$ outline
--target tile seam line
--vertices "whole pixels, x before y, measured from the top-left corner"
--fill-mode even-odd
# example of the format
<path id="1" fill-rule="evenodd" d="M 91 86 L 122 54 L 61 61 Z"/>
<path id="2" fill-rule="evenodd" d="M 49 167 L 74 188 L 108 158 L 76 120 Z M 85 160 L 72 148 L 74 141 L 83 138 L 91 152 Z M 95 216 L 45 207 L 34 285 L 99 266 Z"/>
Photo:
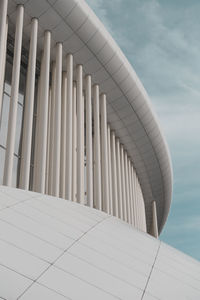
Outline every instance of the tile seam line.
<path id="1" fill-rule="evenodd" d="M 5 223 L 15 228 L 20 231 L 36 238 L 39 240 L 40 240 L 53 247 L 58 249 L 62 251 L 64 249 L 59 246 L 56 245 L 56 244 L 49 241 L 35 234 L 30 231 L 20 228 L 22 227 L 17 226 L 10 222 L 2 218 L 1 219 L 1 214 L 0 217 L 0 221 Z M 72 240 L 76 240 L 75 239 L 71 237 L 66 237 Z M 35 223 L 37 223 L 36 220 Z M 20 216 L 20 213 L 19 214 Z"/>
<path id="2" fill-rule="evenodd" d="M 29 215 L 27 215 L 24 213 L 19 212 L 18 210 L 12 209 L 13 210 L 18 213 L 18 214 L 28 218 L 32 220 L 33 222 L 37 222 L 35 223 L 42 225 L 40 226 L 44 226 L 48 228 L 51 228 L 51 230 L 61 235 L 66 238 L 74 239 L 74 238 L 61 232 L 62 231 L 58 231 L 53 227 L 47 227 L 49 226 L 45 223 L 42 223 L 42 222 L 35 219 L 31 216 Z"/>
<path id="3" fill-rule="evenodd" d="M 82 222 L 82 223 L 86 221 L 87 222 L 89 222 L 91 220 L 90 226 L 93 222 L 94 223 L 98 220 L 93 219 L 89 219 L 89 218 L 84 216 L 80 213 L 78 214 L 73 214 L 75 215 L 74 217 L 79 221 L 77 222 Z M 47 203 L 43 202 L 42 201 L 43 207 L 48 207 L 53 210 L 57 213 L 60 213 L 62 218 L 62 216 L 65 216 L 65 212 L 62 212 L 64 211 L 56 207 L 56 205 L 52 205 L 50 204 L 48 205 Z M 73 211 L 69 208 L 69 210 L 71 210 L 72 215 L 73 213 Z M 35 207 L 33 206 L 30 204 L 31 207 Z M 54 198 L 59 199 L 61 198 L 57 198 L 56 197 Z M 69 201 L 71 201 L 70 199 Z"/>
<path id="4" fill-rule="evenodd" d="M 21 298 L 32 286 L 35 283 L 41 284 L 37 281 L 49 270 L 49 268 L 55 264 L 57 260 L 61 257 L 74 245 L 79 241 L 80 241 L 82 237 L 86 235 L 86 234 L 92 230 L 101 223 L 106 220 L 110 218 L 112 216 L 107 216 L 105 217 L 92 226 L 86 231 L 78 238 L 68 247 L 50 264 L 49 265 L 35 280 L 33 280 L 32 284 L 27 288 L 24 290 L 22 294 L 18 296 L 17 300 Z M 45 284 L 44 286 L 46 287 Z M 55 289 L 54 291 L 56 292 Z"/>
<path id="5" fill-rule="evenodd" d="M 79 221 L 86 220 L 91 220 L 91 222 L 95 222 L 99 220 L 99 217 L 98 220 L 96 215 L 95 217 L 94 213 L 91 218 L 87 217 L 89 216 L 89 214 L 85 215 L 83 215 L 82 211 L 78 211 L 74 209 L 75 208 L 71 206 L 71 202 L 74 202 L 70 200 L 66 200 L 62 198 L 54 197 L 56 199 L 66 201 L 70 201 L 70 203 L 64 202 L 65 206 L 61 207 L 56 206 L 54 203 L 50 203 L 50 200 L 46 199 L 44 199 L 48 201 L 47 202 L 42 199 L 38 198 L 33 198 L 37 201 L 38 201 L 44 205 L 42 206 L 47 206 L 56 210 L 57 211 L 62 213 L 63 215 L 63 208 L 67 208 L 67 211 L 71 211 L 69 212 L 78 218 L 76 219 L 79 219 Z M 32 207 L 30 202 L 29 206 L 31 206 Z M 48 196 L 47 193 L 46 196 Z M 14 210 L 12 207 L 11 208 Z M 30 198 L 29 200 L 31 200 Z M 86 207 L 85 205 L 84 207 Z M 61 201 L 60 202 L 61 204 Z"/>
<path id="6" fill-rule="evenodd" d="M 17 198 L 15 198 L 13 199 L 18 201 L 18 202 L 7 206 L 0 209 L 0 211 L 1 211 L 11 208 L 27 201 L 31 201 L 30 200 L 38 198 L 40 196 L 35 196 L 37 197 L 31 197 L 27 199 L 23 200 L 19 200 L 19 202 Z M 11 199 L 12 199 L 14 198 L 9 195 L 10 194 L 5 193 L 3 193 Z"/>
<path id="7" fill-rule="evenodd" d="M 87 215 L 83 215 L 81 211 L 78 211 L 71 206 L 68 206 L 67 209 L 73 214 L 79 217 L 77 218 L 80 220 L 85 220 L 85 219 L 93 221 L 97 221 L 96 216 L 94 215 L 92 215 L 92 219 L 90 216 L 89 218 L 87 213 Z M 42 199 L 41 200 L 43 205 L 46 206 L 50 207 L 63 214 L 63 210 L 62 208 L 57 206 L 53 203 L 48 200 L 48 199 L 47 197 L 47 202 L 44 201 L 44 199 Z M 70 201 L 70 204 L 75 202 L 71 200 L 67 200 L 59 197 L 54 197 L 52 198 L 59 199 L 66 201 Z M 47 194 L 45 194 L 46 197 L 50 196 Z M 85 205 L 83 205 L 83 207 L 88 207 Z M 36 200 L 40 200 L 40 199 L 36 199 Z M 48 205 L 47 203 L 49 201 Z M 69 204 L 68 202 L 67 204 Z M 79 202 L 78 204 L 80 204 Z"/>
<path id="8" fill-rule="evenodd" d="M 148 277 L 144 290 L 142 295 L 141 300 L 143 300 L 144 297 L 147 289 L 147 287 L 149 283 L 149 281 L 151 277 L 155 264 L 158 256 L 161 245 L 161 241 L 159 241 L 159 245 L 154 259 L 151 270 Z"/>
<path id="9" fill-rule="evenodd" d="M 79 260 L 84 261 L 82 262 L 86 263 L 91 266 L 105 273 L 118 280 L 120 280 L 124 283 L 125 283 L 130 286 L 142 291 L 143 291 L 142 288 L 141 288 L 137 286 L 132 284 L 126 280 L 125 280 L 122 278 L 118 276 L 116 276 L 110 272 L 100 267 L 98 267 L 94 264 L 89 262 L 85 259 L 78 256 L 71 252 L 68 253 L 68 254 L 78 259 Z M 61 267 L 57 267 L 60 269 L 66 272 L 69 272 L 67 271 L 63 268 Z"/>
<path id="10" fill-rule="evenodd" d="M 130 268 L 128 264 L 125 265 L 121 262 L 117 261 L 117 259 L 115 259 L 107 255 L 102 252 L 99 251 L 94 248 L 87 245 L 81 242 L 80 241 L 80 245 L 85 247 L 101 255 L 103 255 L 107 258 L 111 260 L 115 263 L 117 263 L 121 266 L 126 266 L 124 267 L 130 270 L 133 270 L 135 273 L 136 271 L 139 275 L 147 277 L 149 276 L 145 275 L 145 273 L 143 273 L 137 269 L 138 270 L 134 269 L 134 270 L 132 269 L 132 265 Z"/>
<path id="11" fill-rule="evenodd" d="M 84 233 L 80 228 L 76 227 L 75 226 L 70 224 L 71 223 L 67 223 L 62 220 L 59 220 L 59 218 L 54 216 L 55 215 L 52 215 L 48 213 L 46 213 L 41 210 L 40 209 L 33 206 L 29 204 L 30 207 L 44 214 L 45 215 L 50 217 L 56 220 L 56 221 L 61 223 L 67 226 L 69 226 L 73 227 L 73 229 L 77 230 L 82 232 L 82 234 Z"/>

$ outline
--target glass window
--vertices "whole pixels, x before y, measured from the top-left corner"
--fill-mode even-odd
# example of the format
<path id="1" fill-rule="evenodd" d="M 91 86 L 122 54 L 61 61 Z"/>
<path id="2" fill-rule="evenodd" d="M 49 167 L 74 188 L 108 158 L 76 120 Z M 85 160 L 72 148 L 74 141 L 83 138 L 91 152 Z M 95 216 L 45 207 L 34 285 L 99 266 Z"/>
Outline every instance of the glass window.
<path id="1" fill-rule="evenodd" d="M 18 157 L 14 156 L 13 167 L 13 172 L 12 181 L 12 185 L 13 187 L 17 187 L 18 173 L 18 169 L 19 161 Z"/>
<path id="2" fill-rule="evenodd" d="M 23 95 L 20 93 L 19 92 L 18 98 L 18 102 L 23 105 L 24 101 L 24 95 Z"/>
<path id="3" fill-rule="evenodd" d="M 16 126 L 15 143 L 15 154 L 19 155 L 20 147 L 22 132 L 22 124 L 23 112 L 23 108 L 22 106 L 18 104 L 17 113 L 17 121 Z"/>
<path id="4" fill-rule="evenodd" d="M 4 150 L 1 146 L 0 149 L 0 184 L 3 184 L 3 176 L 4 168 L 5 154 L 5 148 Z"/>
<path id="5" fill-rule="evenodd" d="M 34 170 L 33 165 L 30 165 L 30 177 L 29 181 L 30 179 L 29 184 L 30 182 L 29 186 L 29 189 L 32 190 L 33 188 L 33 172 Z"/>
<path id="6" fill-rule="evenodd" d="M 5 93 L 9 95 L 10 97 L 11 93 L 11 85 L 6 82 L 5 81 L 4 89 Z"/>
<path id="7" fill-rule="evenodd" d="M 3 98 L 2 113 L 1 121 L 0 132 L 0 144 L 6 147 L 7 137 L 8 125 L 9 109 L 10 101 L 10 97 L 5 94 L 4 94 Z"/>

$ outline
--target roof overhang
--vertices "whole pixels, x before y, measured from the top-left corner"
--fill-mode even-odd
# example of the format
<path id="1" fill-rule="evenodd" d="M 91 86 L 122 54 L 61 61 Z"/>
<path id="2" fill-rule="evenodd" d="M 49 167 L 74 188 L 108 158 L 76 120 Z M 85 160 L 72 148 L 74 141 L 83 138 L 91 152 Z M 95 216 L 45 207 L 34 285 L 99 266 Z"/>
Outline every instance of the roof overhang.
<path id="1" fill-rule="evenodd" d="M 25 10 L 24 45 L 28 44 L 30 33 L 30 22 L 32 17 L 37 17 L 39 21 L 39 28 L 38 53 L 42 51 L 44 30 L 50 29 L 52 33 L 52 59 L 54 59 L 56 42 L 63 42 L 64 55 L 71 52 L 74 56 L 74 65 L 82 63 L 85 74 L 91 74 L 93 83 L 98 83 L 100 86 L 100 91 L 107 94 L 107 101 L 108 121 L 111 127 L 116 133 L 122 143 L 133 161 L 141 186 L 145 203 L 147 224 L 149 232 L 152 220 L 152 203 L 154 199 L 157 205 L 158 225 L 160 233 L 166 221 L 169 211 L 172 194 L 172 171 L 171 162 L 167 146 L 156 117 L 153 111 L 147 94 L 144 88 L 132 67 L 114 40 L 94 13 L 84 1 L 68 0 L 13 0 L 9 2 L 9 16 L 11 23 L 15 24 L 16 14 L 16 4 L 20 3 L 24 4 Z M 12 26 L 8 29 L 10 34 L 14 32 Z M 63 66 L 65 70 L 65 60 Z"/>

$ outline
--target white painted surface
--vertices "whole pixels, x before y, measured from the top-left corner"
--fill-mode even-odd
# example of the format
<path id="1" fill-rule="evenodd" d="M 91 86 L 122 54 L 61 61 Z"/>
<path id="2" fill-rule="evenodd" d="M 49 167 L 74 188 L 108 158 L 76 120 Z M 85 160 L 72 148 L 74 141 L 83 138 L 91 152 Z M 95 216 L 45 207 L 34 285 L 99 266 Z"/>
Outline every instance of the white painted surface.
<path id="1" fill-rule="evenodd" d="M 0 298 L 7 299 L 21 299 L 25 300 L 48 299 L 60 300 L 65 299 L 117 299 L 168 300 L 187 299 L 198 300 L 200 296 L 200 263 L 143 232 L 138 231 L 126 223 L 97 210 L 67 200 L 2 186 L 0 190 L 0 290 Z"/>
<path id="2" fill-rule="evenodd" d="M 138 77 L 117 45 L 93 12 L 84 1 L 71 0 L 69 1 L 56 1 L 16 0 L 18 1 L 9 0 L 10 5 L 8 11 L 9 21 L 13 27 L 15 23 L 15 17 L 16 3 L 24 4 L 26 22 L 33 17 L 38 17 L 40 37 L 38 41 L 38 50 L 41 51 L 43 47 L 42 41 L 42 37 L 47 29 L 52 32 L 51 55 L 51 59 L 55 59 L 55 45 L 60 41 L 63 45 L 63 56 L 69 53 L 73 53 L 75 63 L 79 64 L 83 64 L 83 71 L 92 75 L 92 83 L 98 83 L 100 88 L 100 93 L 105 93 L 107 96 L 107 110 L 108 114 L 107 118 L 111 128 L 119 138 L 125 149 L 133 162 L 139 178 L 143 193 L 146 207 L 147 227 L 149 231 L 152 221 L 151 204 L 154 199 L 157 203 L 158 229 L 160 233 L 168 214 L 171 199 L 172 185 L 172 176 L 170 160 L 166 144 L 155 116 L 151 108 L 147 94 Z M 71 164 L 72 160 L 71 150 L 72 140 L 71 133 L 72 123 L 69 117 L 69 136 L 67 137 L 70 147 L 67 151 L 67 185 L 67 198 L 71 200 L 71 194 L 72 184 L 71 180 L 72 168 Z M 30 36 L 30 26 L 24 26 L 24 30 L 25 38 L 23 47 L 28 48 L 27 36 Z M 69 109 L 71 116 L 73 109 Z M 66 66 L 64 63 L 64 71 L 66 71 Z M 39 190 L 44 190 L 42 185 Z M 72 74 L 72 69 L 71 67 L 70 78 Z"/>

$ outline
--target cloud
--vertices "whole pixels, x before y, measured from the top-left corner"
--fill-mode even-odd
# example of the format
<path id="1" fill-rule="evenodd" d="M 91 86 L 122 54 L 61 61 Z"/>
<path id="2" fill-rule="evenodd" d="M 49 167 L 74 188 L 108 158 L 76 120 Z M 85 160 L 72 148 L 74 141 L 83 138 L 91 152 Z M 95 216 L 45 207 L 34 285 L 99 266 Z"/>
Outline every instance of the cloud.
<path id="1" fill-rule="evenodd" d="M 166 1 L 150 0 L 86 0 L 95 11 L 131 63 L 142 82 L 149 95 L 168 142 L 172 158 L 174 171 L 174 191 L 172 208 L 167 225 L 161 238 L 196 257 L 200 258 L 199 250 L 200 246 L 197 242 L 199 237 L 194 226 L 200 226 L 196 212 L 200 213 L 200 203 L 199 199 L 200 191 L 200 140 L 199 136 L 200 128 L 200 50 L 200 41 L 199 37 L 200 27 L 199 18 L 200 2 L 196 0 L 184 1 L 170 0 Z M 188 246 L 188 240 L 191 245 L 191 237 L 197 245 L 189 250 Z M 182 233 L 183 227 L 187 225 L 186 236 Z"/>

